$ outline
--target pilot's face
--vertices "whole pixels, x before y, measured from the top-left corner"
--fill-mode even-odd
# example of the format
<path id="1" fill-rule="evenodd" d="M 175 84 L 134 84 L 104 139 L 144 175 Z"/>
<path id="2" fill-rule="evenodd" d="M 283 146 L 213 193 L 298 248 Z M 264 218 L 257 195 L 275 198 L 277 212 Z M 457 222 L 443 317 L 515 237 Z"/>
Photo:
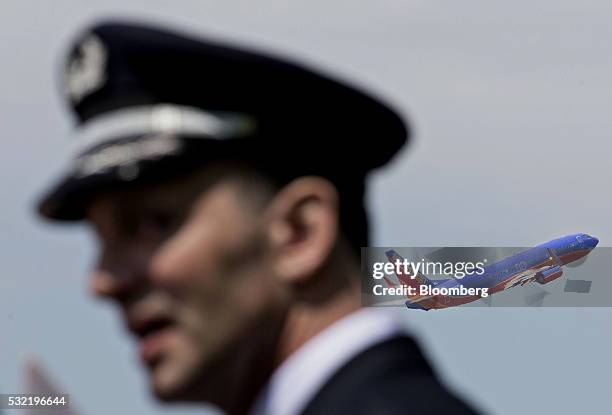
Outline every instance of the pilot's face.
<path id="1" fill-rule="evenodd" d="M 213 400 L 235 382 L 247 379 L 254 365 L 266 365 L 281 327 L 285 306 L 283 290 L 274 280 L 269 264 L 270 253 L 262 230 L 265 201 L 245 191 L 244 184 L 233 179 L 219 178 L 217 173 L 204 171 L 182 179 L 133 190 L 100 195 L 90 203 L 87 220 L 92 224 L 98 238 L 100 255 L 90 283 L 95 295 L 113 300 L 122 310 L 126 324 L 137 340 L 140 359 L 148 369 L 153 392 L 163 400 Z"/>

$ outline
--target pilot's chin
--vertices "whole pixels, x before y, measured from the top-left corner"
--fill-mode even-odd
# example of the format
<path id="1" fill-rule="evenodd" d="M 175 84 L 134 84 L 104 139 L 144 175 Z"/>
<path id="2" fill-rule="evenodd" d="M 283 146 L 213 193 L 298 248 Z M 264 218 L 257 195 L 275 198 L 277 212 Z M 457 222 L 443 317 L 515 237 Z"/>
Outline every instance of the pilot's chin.
<path id="1" fill-rule="evenodd" d="M 183 401 L 180 399 L 179 395 L 172 392 L 168 392 L 167 390 L 162 390 L 155 388 L 153 390 L 153 395 L 159 402 L 170 403 Z"/>
<path id="2" fill-rule="evenodd" d="M 154 381 L 151 387 L 151 391 L 156 399 L 162 402 L 175 402 L 183 400 L 181 398 L 182 394 L 180 389 L 155 382 Z"/>
<path id="3" fill-rule="evenodd" d="M 151 385 L 150 385 L 152 394 L 160 401 L 167 402 L 190 401 L 189 394 L 190 389 L 184 380 L 185 376 L 173 368 L 171 367 L 164 367 L 162 362 L 160 366 L 150 369 L 150 373 L 149 373 Z"/>

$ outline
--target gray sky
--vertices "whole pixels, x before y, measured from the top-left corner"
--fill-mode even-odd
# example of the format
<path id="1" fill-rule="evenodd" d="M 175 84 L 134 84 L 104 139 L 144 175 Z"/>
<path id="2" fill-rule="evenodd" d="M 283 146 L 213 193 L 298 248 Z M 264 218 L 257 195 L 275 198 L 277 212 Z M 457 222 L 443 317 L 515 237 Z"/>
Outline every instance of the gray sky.
<path id="1" fill-rule="evenodd" d="M 612 128 L 612 25 L 612 5 L 602 0 L 493 2 L 484 0 L 444 1 L 313 1 L 290 4 L 286 1 L 234 2 L 200 1 L 97 1 L 57 0 L 44 3 L 24 0 L 3 2 L 0 6 L 0 119 L 5 146 L 0 155 L 0 194 L 3 210 L 0 220 L 3 273 L 0 283 L 0 391 L 18 392 L 22 365 L 28 356 L 37 356 L 89 415 L 115 413 L 156 414 L 131 343 L 112 309 L 87 297 L 85 276 L 94 254 L 93 242 L 82 227 L 61 228 L 41 223 L 32 213 L 33 201 L 60 172 L 68 156 L 70 123 L 57 93 L 58 63 L 67 39 L 82 25 L 98 17 L 125 16 L 167 23 L 197 33 L 214 35 L 291 54 L 362 84 L 395 103 L 415 123 L 415 145 L 400 154 L 393 165 L 371 177 L 370 203 L 375 230 L 373 246 L 532 245 L 569 233 L 584 232 L 600 237 L 600 245 L 610 246 L 612 231 L 609 163 L 612 146 L 608 135 Z M 421 337 L 424 346 L 449 384 L 494 414 L 602 412 L 612 404 L 611 309 L 495 309 L 473 308 L 421 313 L 396 310 Z"/>

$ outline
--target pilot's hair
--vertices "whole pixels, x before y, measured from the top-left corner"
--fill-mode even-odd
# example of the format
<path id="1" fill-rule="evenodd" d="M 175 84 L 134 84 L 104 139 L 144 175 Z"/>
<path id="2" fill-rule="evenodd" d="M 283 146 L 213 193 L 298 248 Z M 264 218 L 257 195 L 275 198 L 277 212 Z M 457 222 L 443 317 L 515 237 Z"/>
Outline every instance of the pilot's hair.
<path id="1" fill-rule="evenodd" d="M 369 233 L 368 218 L 365 206 L 365 178 L 361 175 L 346 176 L 330 169 L 326 170 L 320 168 L 308 168 L 296 166 L 290 168 L 274 163 L 267 164 L 232 160 L 230 163 L 235 166 L 239 176 L 246 180 L 246 185 L 262 191 L 262 185 L 268 187 L 267 191 L 260 192 L 259 196 L 268 199 L 272 197 L 286 185 L 297 178 L 305 176 L 320 176 L 330 181 L 336 188 L 339 198 L 339 219 L 340 237 L 346 240 L 356 257 L 360 257 L 361 247 L 368 246 Z"/>

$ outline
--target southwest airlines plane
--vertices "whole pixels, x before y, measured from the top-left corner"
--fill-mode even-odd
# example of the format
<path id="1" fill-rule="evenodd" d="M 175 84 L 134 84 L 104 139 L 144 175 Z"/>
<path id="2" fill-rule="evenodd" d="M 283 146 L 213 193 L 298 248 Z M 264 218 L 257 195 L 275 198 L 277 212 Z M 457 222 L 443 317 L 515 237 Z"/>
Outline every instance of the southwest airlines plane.
<path id="1" fill-rule="evenodd" d="M 562 276 L 563 272 L 562 266 L 585 257 L 600 242 L 597 238 L 583 233 L 579 233 L 559 238 L 536 246 L 484 267 L 484 271 L 479 275 L 475 274 L 467 275 L 461 279 L 431 280 L 419 272 L 415 274 L 396 272 L 397 277 L 403 286 L 413 287 L 414 295 L 408 295 L 407 308 L 425 310 L 452 307 L 472 302 L 482 298 L 482 295 L 464 295 L 420 294 L 424 291 L 429 292 L 458 292 L 460 287 L 464 292 L 468 291 L 461 287 L 477 289 L 487 289 L 489 295 L 510 288 L 532 282 L 546 284 Z M 390 250 L 385 253 L 389 261 L 394 264 L 404 260 L 397 252 Z M 385 276 L 384 281 L 391 287 L 398 287 L 395 283 Z M 422 285 L 428 289 L 421 290 Z M 469 290 L 473 292 L 478 290 Z"/>

